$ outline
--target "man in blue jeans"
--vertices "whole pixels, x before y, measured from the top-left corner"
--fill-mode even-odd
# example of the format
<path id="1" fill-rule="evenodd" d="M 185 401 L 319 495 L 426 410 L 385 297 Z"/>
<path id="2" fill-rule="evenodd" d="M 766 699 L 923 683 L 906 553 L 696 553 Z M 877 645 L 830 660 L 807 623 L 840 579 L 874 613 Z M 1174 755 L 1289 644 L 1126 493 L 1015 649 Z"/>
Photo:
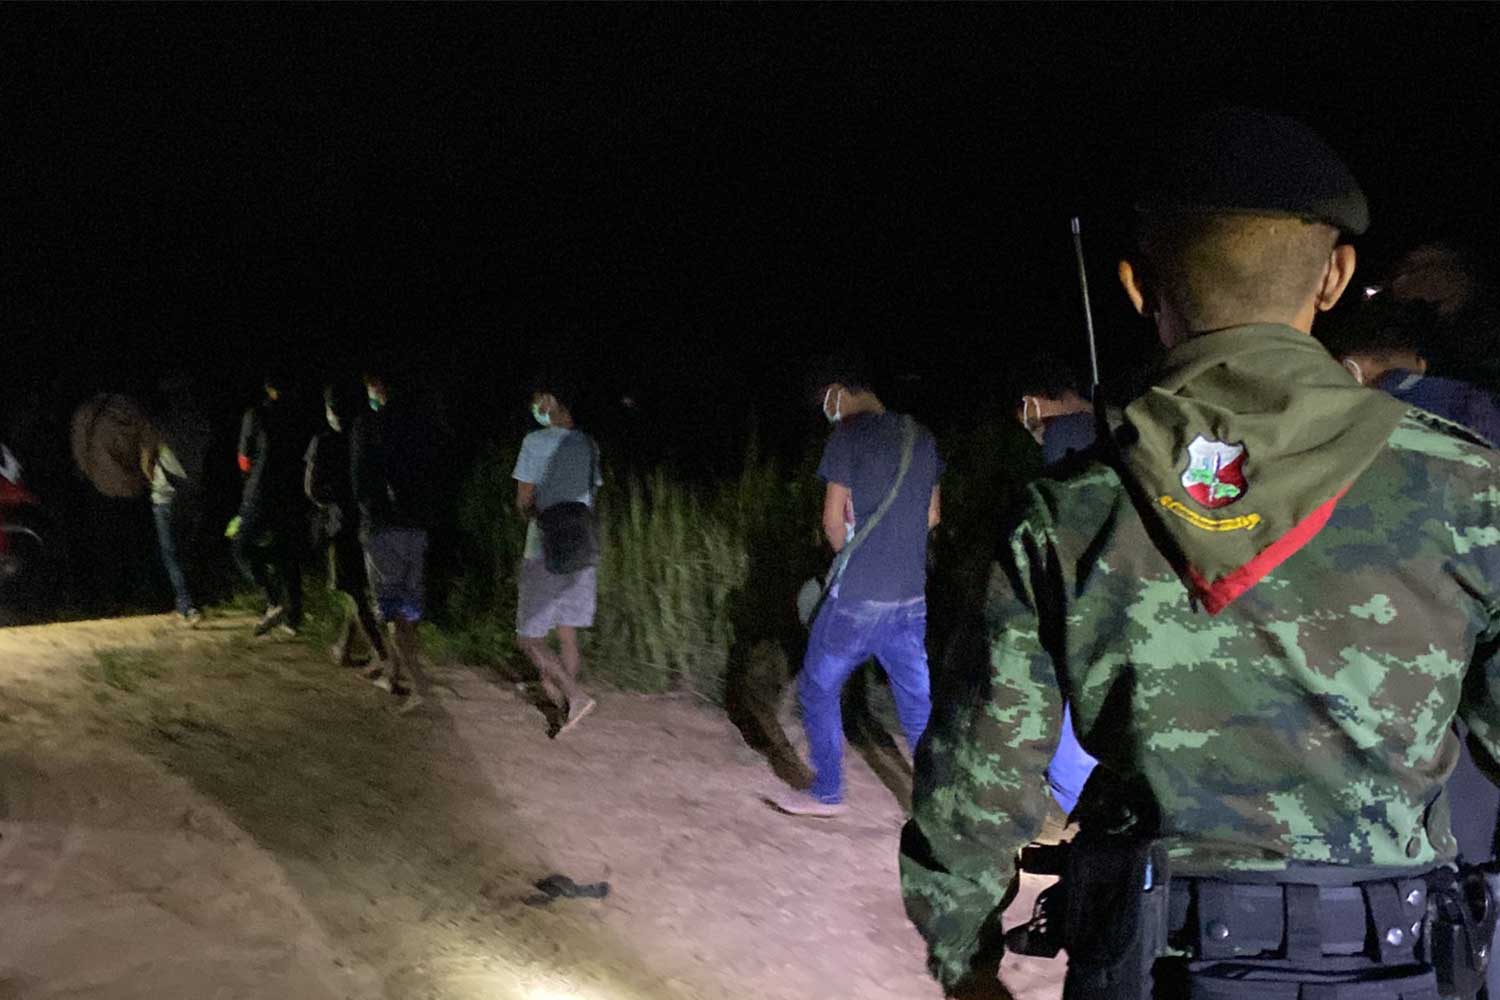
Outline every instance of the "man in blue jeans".
<path id="1" fill-rule="evenodd" d="M 932 434 L 909 417 L 888 412 L 856 365 L 832 366 L 818 382 L 817 394 L 825 417 L 833 426 L 817 473 L 825 484 L 822 531 L 834 553 L 848 555 L 835 563 L 836 578 L 813 623 L 798 689 L 814 775 L 811 793 L 787 792 L 772 800 L 780 810 L 795 815 L 827 817 L 845 813 L 842 763 L 844 740 L 840 693 L 854 671 L 873 656 L 886 672 L 909 748 L 914 750 L 925 729 L 930 711 L 925 586 L 927 535 L 939 521 L 941 463 Z M 903 474 L 903 453 L 911 453 Z"/>

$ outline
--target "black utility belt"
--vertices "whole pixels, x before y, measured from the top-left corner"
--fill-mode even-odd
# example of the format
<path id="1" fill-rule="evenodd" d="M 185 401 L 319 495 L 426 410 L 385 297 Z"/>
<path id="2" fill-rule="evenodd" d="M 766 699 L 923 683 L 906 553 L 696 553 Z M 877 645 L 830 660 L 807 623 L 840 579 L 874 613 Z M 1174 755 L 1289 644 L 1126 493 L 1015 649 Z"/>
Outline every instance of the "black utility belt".
<path id="1" fill-rule="evenodd" d="M 1005 934 L 1008 951 L 1052 957 L 1065 947 L 1069 956 L 1067 997 L 1071 1000 L 1144 1000 L 1151 995 L 1152 968 L 1160 958 L 1183 961 L 1194 975 L 1215 975 L 1204 970 L 1257 968 L 1263 972 L 1295 976 L 1299 969 L 1358 974 L 1430 967 L 1443 997 L 1472 997 L 1483 984 L 1498 910 L 1484 868 L 1447 866 L 1424 872 L 1316 866 L 1304 875 L 1312 884 L 1274 881 L 1272 876 L 1250 873 L 1208 877 L 1173 873 L 1164 842 L 1099 840 L 1086 843 L 1033 847 L 1022 853 L 1023 869 L 1040 874 L 1059 874 L 1060 882 L 1039 895 L 1031 920 Z M 1275 878 L 1297 878 L 1299 871 L 1275 873 Z"/>
<path id="2" fill-rule="evenodd" d="M 1429 892 L 1433 882 L 1451 883 L 1452 869 L 1439 869 L 1425 874 L 1342 886 L 1324 886 L 1284 883 L 1247 883 L 1179 875 L 1171 881 L 1168 914 L 1168 940 L 1171 947 L 1200 960 L 1273 958 L 1299 962 L 1330 956 L 1366 956 L 1386 964 L 1405 964 L 1427 958 L 1423 946 L 1429 922 Z"/>

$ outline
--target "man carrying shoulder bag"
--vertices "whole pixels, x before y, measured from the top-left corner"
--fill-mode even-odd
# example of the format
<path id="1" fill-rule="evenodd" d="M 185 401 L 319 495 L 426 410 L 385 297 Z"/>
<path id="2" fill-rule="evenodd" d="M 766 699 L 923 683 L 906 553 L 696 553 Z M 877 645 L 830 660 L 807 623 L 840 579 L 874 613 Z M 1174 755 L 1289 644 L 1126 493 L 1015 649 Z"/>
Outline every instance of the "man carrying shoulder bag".
<path id="1" fill-rule="evenodd" d="M 932 434 L 908 416 L 887 411 L 857 363 L 838 362 L 817 377 L 817 393 L 825 418 L 834 425 L 817 472 L 825 484 L 822 530 L 837 557 L 811 620 L 811 632 L 798 688 L 815 777 L 810 793 L 788 792 L 772 800 L 778 809 L 793 815 L 827 817 L 844 813 L 842 772 L 843 732 L 840 701 L 844 684 L 861 664 L 874 657 L 886 672 L 906 739 L 913 752 L 926 727 L 930 708 L 929 679 L 925 637 L 926 615 L 925 588 L 927 536 L 939 519 L 941 462 Z"/>
<path id="2" fill-rule="evenodd" d="M 581 665 L 577 630 L 593 625 L 597 595 L 598 533 L 594 509 L 598 486 L 602 484 L 597 445 L 590 436 L 576 428 L 569 405 L 574 395 L 554 379 L 538 379 L 531 398 L 531 414 L 541 428 L 526 435 L 512 476 L 517 482 L 517 509 L 528 522 L 526 543 L 519 580 L 517 619 L 518 642 L 540 674 L 543 690 L 562 715 L 556 737 L 566 733 L 595 708 L 595 702 L 577 683 Z M 556 629 L 560 655 L 551 651 L 546 638 Z"/>

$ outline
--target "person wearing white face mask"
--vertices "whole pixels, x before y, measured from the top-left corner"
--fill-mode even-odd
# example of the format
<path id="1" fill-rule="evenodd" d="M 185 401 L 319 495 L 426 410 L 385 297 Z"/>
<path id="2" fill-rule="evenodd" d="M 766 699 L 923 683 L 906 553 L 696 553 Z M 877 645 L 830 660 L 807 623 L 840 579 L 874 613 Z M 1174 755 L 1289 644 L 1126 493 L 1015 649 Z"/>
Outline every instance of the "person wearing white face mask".
<path id="1" fill-rule="evenodd" d="M 326 544 L 328 560 L 328 586 L 340 608 L 341 622 L 337 639 L 329 651 L 334 663 L 341 666 L 361 666 L 368 662 L 362 647 L 384 664 L 389 657 L 387 647 L 370 605 L 367 573 L 360 537 L 360 513 L 353 494 L 351 443 L 352 432 L 360 406 L 350 386 L 336 381 L 324 387 L 325 426 L 310 441 L 304 456 L 304 493 L 316 510 L 320 536 Z"/>
<path id="2" fill-rule="evenodd" d="M 829 817 L 845 812 L 842 766 L 843 740 L 841 692 L 854 671 L 873 657 L 885 669 L 908 746 L 914 750 L 926 726 L 930 710 L 925 588 L 927 536 L 940 518 L 939 480 L 943 468 L 933 435 L 912 418 L 887 411 L 857 364 L 846 362 L 831 363 L 814 381 L 823 416 L 833 426 L 817 474 L 825 482 L 821 532 L 838 558 L 814 618 L 797 688 L 815 776 L 810 792 L 785 790 L 769 797 L 772 805 L 791 815 Z"/>
<path id="3" fill-rule="evenodd" d="M 596 704 L 578 682 L 582 666 L 578 630 L 593 625 L 597 599 L 598 536 L 592 519 L 598 487 L 602 484 L 598 448 L 591 436 L 577 429 L 569 404 L 575 399 L 571 390 L 555 378 L 537 378 L 530 404 L 532 418 L 541 428 L 526 435 L 512 475 L 517 484 L 516 508 L 527 523 L 526 544 L 518 581 L 517 640 L 539 674 L 543 691 L 559 714 L 555 736 L 563 736 L 594 710 Z M 560 656 L 549 648 L 546 637 L 556 631 Z"/>
<path id="4" fill-rule="evenodd" d="M 1053 358 L 1042 356 L 1033 359 L 1022 366 L 1023 375 L 1013 382 L 1019 400 L 1015 413 L 1017 420 L 1042 448 L 1042 464 L 1051 466 L 1073 452 L 1086 450 L 1095 440 L 1096 430 L 1092 404 L 1079 392 L 1079 383 L 1069 370 Z"/>
<path id="5" fill-rule="evenodd" d="M 1500 446 L 1500 409 L 1489 392 L 1459 379 L 1429 373 L 1426 343 L 1437 326 L 1439 317 L 1433 306 L 1418 302 L 1401 302 L 1379 294 L 1337 322 L 1323 338 L 1323 343 L 1358 383 L 1386 392 L 1396 398 L 1461 425 L 1494 446 Z"/>
<path id="6" fill-rule="evenodd" d="M 421 665 L 418 625 L 425 615 L 427 534 L 438 502 L 443 443 L 439 428 L 403 389 L 401 368 L 377 367 L 362 376 L 370 411 L 361 415 L 354 427 L 350 459 L 354 500 L 358 506 L 365 567 L 376 619 L 387 626 L 386 655 L 367 674 L 376 686 L 402 699 L 398 712 L 405 714 L 423 706 L 429 694 L 427 676 Z"/>

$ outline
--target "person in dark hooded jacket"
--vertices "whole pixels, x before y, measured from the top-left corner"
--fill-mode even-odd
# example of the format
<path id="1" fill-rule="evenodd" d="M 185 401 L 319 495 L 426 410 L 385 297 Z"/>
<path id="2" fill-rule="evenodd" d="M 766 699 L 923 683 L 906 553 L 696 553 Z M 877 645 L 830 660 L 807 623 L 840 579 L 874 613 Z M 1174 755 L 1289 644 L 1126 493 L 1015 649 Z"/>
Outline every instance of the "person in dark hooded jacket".
<path id="1" fill-rule="evenodd" d="M 287 382 L 274 374 L 263 382 L 264 398 L 244 413 L 238 445 L 238 464 L 244 480 L 239 510 L 227 533 L 232 540 L 235 560 L 243 576 L 264 592 L 267 608 L 254 629 L 257 637 L 275 630 L 294 636 L 301 624 L 303 610 L 300 550 L 304 528 L 300 461 L 303 451 L 294 414 L 283 397 Z"/>
<path id="2" fill-rule="evenodd" d="M 360 539 L 360 511 L 354 497 L 350 439 L 361 405 L 351 386 L 332 382 L 324 388 L 324 411 L 326 424 L 309 443 L 305 456 L 304 492 L 316 510 L 318 534 L 327 548 L 329 588 L 335 593 L 343 615 L 335 643 L 330 651 L 333 661 L 340 666 L 363 665 L 362 647 L 383 662 L 387 659 L 387 647 L 371 607 L 362 545 Z"/>

